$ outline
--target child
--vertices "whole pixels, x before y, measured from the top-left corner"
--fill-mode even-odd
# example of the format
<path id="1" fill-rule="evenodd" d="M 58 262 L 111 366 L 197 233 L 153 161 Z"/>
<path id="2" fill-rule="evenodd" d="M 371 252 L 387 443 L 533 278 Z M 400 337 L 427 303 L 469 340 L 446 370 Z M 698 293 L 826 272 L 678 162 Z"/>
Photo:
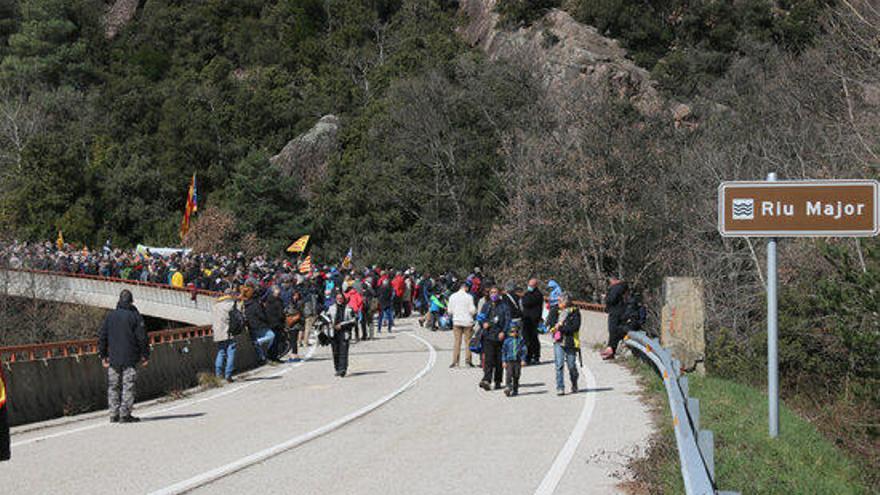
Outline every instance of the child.
<path id="1" fill-rule="evenodd" d="M 524 364 L 526 357 L 526 348 L 524 339 L 519 334 L 519 325 L 515 325 L 510 328 L 502 344 L 502 360 L 505 371 L 505 395 L 509 397 L 518 395 L 518 391 L 521 368 Z"/>

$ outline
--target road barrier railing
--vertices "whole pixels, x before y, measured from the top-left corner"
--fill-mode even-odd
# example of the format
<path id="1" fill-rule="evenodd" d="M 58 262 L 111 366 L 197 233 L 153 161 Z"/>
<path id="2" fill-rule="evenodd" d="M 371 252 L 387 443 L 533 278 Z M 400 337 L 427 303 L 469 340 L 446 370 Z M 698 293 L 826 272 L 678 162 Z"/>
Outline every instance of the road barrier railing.
<path id="1" fill-rule="evenodd" d="M 685 489 L 688 495 L 722 494 L 731 495 L 736 492 L 716 492 L 714 452 L 714 437 L 712 431 L 700 429 L 700 414 L 699 399 L 689 397 L 688 377 L 682 375 L 681 363 L 655 339 L 648 336 L 643 332 L 629 332 L 624 341 L 627 346 L 643 355 L 652 362 L 663 379 L 670 408 Z"/>
<path id="2" fill-rule="evenodd" d="M 86 340 L 68 341 L 0 347 L 0 362 L 10 363 L 79 356 L 98 353 L 98 339 L 87 339 Z M 149 344 L 153 345 L 184 341 L 212 336 L 212 328 L 208 326 L 199 326 L 195 327 L 184 327 L 153 332 L 148 333 Z"/>

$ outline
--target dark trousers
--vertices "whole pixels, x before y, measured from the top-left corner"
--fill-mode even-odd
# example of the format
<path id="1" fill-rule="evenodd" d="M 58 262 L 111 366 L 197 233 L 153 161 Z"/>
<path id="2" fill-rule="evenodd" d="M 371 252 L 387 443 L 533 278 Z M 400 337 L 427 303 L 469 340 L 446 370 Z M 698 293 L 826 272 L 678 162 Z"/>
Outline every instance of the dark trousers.
<path id="1" fill-rule="evenodd" d="M 346 372 L 348 367 L 349 347 L 349 342 L 345 331 L 336 331 L 334 336 L 331 341 L 331 345 L 335 370 L 337 372 Z"/>
<path id="2" fill-rule="evenodd" d="M 9 460 L 11 456 L 9 422 L 7 408 L 5 405 L 0 408 L 0 461 Z"/>
<path id="3" fill-rule="evenodd" d="M 540 344 L 538 336 L 538 321 L 528 318 L 523 318 L 523 336 L 527 349 L 526 363 L 535 364 L 540 363 Z"/>
<path id="4" fill-rule="evenodd" d="M 554 305 L 549 308 L 548 312 L 548 316 L 546 322 L 545 322 L 548 329 L 550 329 L 557 324 L 558 317 L 559 311 L 558 305 Z"/>
<path id="5" fill-rule="evenodd" d="M 504 363 L 505 369 L 505 387 L 510 390 L 515 394 L 518 394 L 518 390 L 521 373 L 521 361 L 510 361 Z"/>
<path id="6" fill-rule="evenodd" d="M 368 316 L 369 312 L 365 309 L 360 313 L 360 320 L 356 327 L 360 325 L 360 339 L 368 339 L 368 323 L 370 320 L 370 316 Z"/>
<path id="7" fill-rule="evenodd" d="M 484 339 L 483 344 L 483 364 L 484 372 L 483 381 L 491 383 L 493 380 L 496 385 L 500 385 L 502 381 L 502 375 L 503 371 L 502 366 L 501 355 L 502 343 L 496 340 Z"/>
<path id="8" fill-rule="evenodd" d="M 623 339 L 627 333 L 626 326 L 618 322 L 616 318 L 609 316 L 608 326 L 609 330 L 609 336 L 608 345 L 615 354 L 619 344 Z"/>

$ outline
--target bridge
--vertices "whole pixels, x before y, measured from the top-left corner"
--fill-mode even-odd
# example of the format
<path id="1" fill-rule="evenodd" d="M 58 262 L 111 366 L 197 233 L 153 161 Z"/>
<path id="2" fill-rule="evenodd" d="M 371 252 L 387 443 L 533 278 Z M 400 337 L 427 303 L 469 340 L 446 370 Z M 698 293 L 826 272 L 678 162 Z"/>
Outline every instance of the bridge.
<path id="1" fill-rule="evenodd" d="M 432 332 L 419 328 L 414 319 L 402 320 L 394 333 L 352 346 L 349 375 L 342 380 L 334 376 L 328 348 L 308 348 L 305 361 L 261 368 L 243 374 L 239 381 L 213 390 L 190 389 L 177 400 L 154 400 L 138 403 L 135 412 L 145 420 L 133 425 L 110 424 L 100 411 L 35 422 L 13 428 L 13 461 L 0 464 L 4 493 L 283 493 L 495 493 L 584 494 L 621 493 L 627 480 L 625 464 L 644 450 L 652 431 L 649 407 L 643 403 L 635 376 L 621 364 L 601 361 L 590 345 L 604 339 L 604 314 L 584 309 L 583 356 L 579 393 L 556 397 L 550 342 L 544 342 L 543 364 L 524 368 L 520 396 L 507 399 L 500 391 L 486 392 L 477 387 L 481 371 L 476 368 L 450 369 L 452 340 L 450 332 Z M 122 287 L 131 290 L 143 314 L 198 325 L 206 325 L 213 295 L 138 283 L 40 272 L 0 271 L 8 294 L 112 308 Z M 11 413 L 15 421 L 17 402 L 49 402 L 49 396 L 88 396 L 76 390 L 87 388 L 101 395 L 106 380 L 87 341 L 29 350 L 1 348 L 11 392 Z M 209 327 L 170 331 L 153 338 L 153 360 L 142 375 L 155 374 L 151 380 L 167 387 L 179 376 L 209 370 L 213 351 Z M 60 385 L 47 388 L 44 382 L 64 375 Z M 239 365 L 254 358 L 245 351 Z"/>

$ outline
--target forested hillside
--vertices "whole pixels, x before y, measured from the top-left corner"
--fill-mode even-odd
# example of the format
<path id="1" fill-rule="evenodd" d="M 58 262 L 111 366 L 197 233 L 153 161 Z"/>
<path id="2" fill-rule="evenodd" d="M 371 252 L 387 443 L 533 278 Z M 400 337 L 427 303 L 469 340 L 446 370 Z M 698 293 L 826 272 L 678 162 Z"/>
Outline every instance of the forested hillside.
<path id="1" fill-rule="evenodd" d="M 870 0 L 461 0 L 125 0 L 133 16 L 117 15 L 110 31 L 104 17 L 114 2 L 99 0 L 0 0 L 0 224 L 4 236 L 45 241 L 62 229 L 66 240 L 93 246 L 111 237 L 116 245 L 176 243 L 190 176 L 198 174 L 200 208 L 190 246 L 275 252 L 301 233 L 312 233 L 317 261 L 336 261 L 352 246 L 358 262 L 412 264 L 428 270 L 485 266 L 501 277 L 554 276 L 579 297 L 600 298 L 607 274 L 619 274 L 643 291 L 655 309 L 662 276 L 693 275 L 706 280 L 710 372 L 760 384 L 764 378 L 763 252 L 760 242 L 721 239 L 716 230 L 715 190 L 721 180 L 760 179 L 773 170 L 782 178 L 876 178 L 880 173 L 880 11 Z M 880 429 L 880 242 L 874 240 L 789 240 L 781 244 L 783 390 L 831 436 L 877 465 Z M 282 153 L 319 139 L 323 153 Z"/>

